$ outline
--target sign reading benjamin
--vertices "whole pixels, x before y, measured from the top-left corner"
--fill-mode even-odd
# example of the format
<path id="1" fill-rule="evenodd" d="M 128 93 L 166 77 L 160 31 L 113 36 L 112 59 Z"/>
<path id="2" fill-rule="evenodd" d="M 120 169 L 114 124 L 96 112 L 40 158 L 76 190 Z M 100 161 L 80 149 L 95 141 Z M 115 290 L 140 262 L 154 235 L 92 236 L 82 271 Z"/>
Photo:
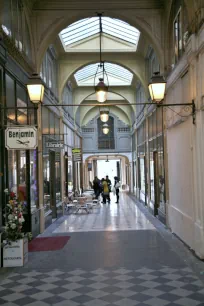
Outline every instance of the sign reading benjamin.
<path id="1" fill-rule="evenodd" d="M 27 150 L 36 149 L 37 145 L 37 130 L 35 127 L 29 126 L 25 127 L 27 126 L 20 127 L 8 127 L 5 131 L 5 136 L 6 148 L 9 150 Z"/>

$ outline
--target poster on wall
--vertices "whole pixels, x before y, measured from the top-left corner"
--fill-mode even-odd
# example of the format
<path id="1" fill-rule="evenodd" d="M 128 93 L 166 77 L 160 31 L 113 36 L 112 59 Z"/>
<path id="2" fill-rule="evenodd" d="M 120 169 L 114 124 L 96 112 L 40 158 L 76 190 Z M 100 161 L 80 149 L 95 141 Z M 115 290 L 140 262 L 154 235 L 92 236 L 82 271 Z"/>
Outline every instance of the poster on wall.
<path id="1" fill-rule="evenodd" d="M 37 130 L 36 127 L 32 126 L 22 126 L 24 127 L 18 126 L 20 127 L 8 127 L 5 131 L 5 145 L 8 150 L 29 150 L 36 149 L 38 142 L 37 134 Z"/>

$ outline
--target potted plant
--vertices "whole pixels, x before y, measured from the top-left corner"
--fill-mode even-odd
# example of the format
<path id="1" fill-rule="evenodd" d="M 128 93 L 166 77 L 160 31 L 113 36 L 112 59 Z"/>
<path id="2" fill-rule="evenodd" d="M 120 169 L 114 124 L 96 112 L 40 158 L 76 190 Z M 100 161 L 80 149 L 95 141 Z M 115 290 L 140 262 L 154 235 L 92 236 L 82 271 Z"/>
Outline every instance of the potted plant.
<path id="1" fill-rule="evenodd" d="M 27 262 L 28 258 L 28 235 L 25 235 L 22 231 L 22 227 L 25 220 L 23 216 L 24 210 L 25 212 L 25 207 L 24 202 L 18 200 L 14 192 L 9 192 L 6 188 L 5 192 L 8 196 L 8 202 L 5 208 L 5 228 L 3 234 L 3 267 L 10 267 L 23 266 Z"/>

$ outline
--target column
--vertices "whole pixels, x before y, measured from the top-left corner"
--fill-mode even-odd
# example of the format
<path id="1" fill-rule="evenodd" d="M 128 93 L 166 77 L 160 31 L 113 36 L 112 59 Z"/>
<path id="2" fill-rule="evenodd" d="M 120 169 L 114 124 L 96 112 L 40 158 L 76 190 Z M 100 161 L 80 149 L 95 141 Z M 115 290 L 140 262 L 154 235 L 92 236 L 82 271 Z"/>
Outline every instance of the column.
<path id="1" fill-rule="evenodd" d="M 45 222 L 44 209 L 43 192 L 43 188 L 44 184 L 43 179 L 43 157 L 42 150 L 43 152 L 42 133 L 42 107 L 40 103 L 38 106 L 37 116 L 38 128 L 38 182 L 39 196 L 39 200 L 40 218 L 40 233 L 43 233 L 45 228 Z"/>

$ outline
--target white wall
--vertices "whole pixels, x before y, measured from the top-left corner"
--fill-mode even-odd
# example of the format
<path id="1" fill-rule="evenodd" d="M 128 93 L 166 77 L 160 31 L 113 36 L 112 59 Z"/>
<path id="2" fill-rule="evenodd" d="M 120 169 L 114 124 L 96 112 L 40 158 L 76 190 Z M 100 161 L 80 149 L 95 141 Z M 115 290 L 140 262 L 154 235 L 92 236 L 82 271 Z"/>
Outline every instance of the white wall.
<path id="1" fill-rule="evenodd" d="M 166 133 L 167 145 L 166 159 L 168 162 L 168 169 L 166 169 L 169 183 L 169 196 L 167 208 L 168 218 L 168 223 L 172 231 L 184 241 L 187 245 L 191 247 L 200 258 L 204 259 L 204 168 L 204 116 L 203 112 L 204 108 L 204 88 L 203 84 L 204 76 L 204 71 L 203 67 L 204 59 L 204 25 L 197 35 L 192 35 L 189 40 L 186 47 L 186 53 L 175 67 L 168 79 L 167 88 L 166 103 L 188 103 L 194 100 L 196 105 L 196 124 L 194 125 L 192 121 L 192 115 L 188 118 L 180 117 L 174 112 L 167 110 L 165 117 L 167 129 Z M 179 106 L 173 110 L 184 116 L 190 114 Z"/>
<path id="2" fill-rule="evenodd" d="M 191 129 L 192 122 L 189 118 L 189 120 L 182 124 L 178 126 L 167 131 L 167 139 L 168 165 L 169 187 L 169 204 L 168 208 L 169 224 L 173 232 L 174 232 L 184 241 L 193 248 L 194 246 L 194 207 L 193 174 L 193 154 L 192 149 L 191 136 L 189 132 Z"/>

